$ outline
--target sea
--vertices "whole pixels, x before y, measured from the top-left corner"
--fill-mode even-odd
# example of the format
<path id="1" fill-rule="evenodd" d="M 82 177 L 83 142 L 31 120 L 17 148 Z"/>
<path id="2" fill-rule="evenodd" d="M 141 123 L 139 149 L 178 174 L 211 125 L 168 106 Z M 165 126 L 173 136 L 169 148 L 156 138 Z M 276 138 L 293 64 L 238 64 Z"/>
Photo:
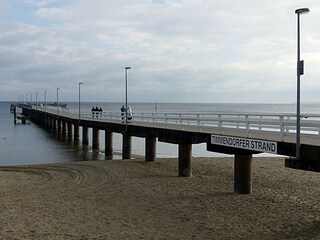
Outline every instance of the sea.
<path id="1" fill-rule="evenodd" d="M 69 139 L 63 137 L 55 131 L 46 129 L 28 121 L 27 124 L 18 123 L 14 124 L 13 114 L 10 113 L 10 106 L 11 102 L 0 102 L 0 166 L 57 163 L 64 163 L 78 161 L 105 160 L 104 149 L 104 134 L 100 134 L 100 143 L 101 149 L 99 152 L 91 150 L 90 146 L 82 145 L 81 140 L 76 143 Z M 190 112 L 197 113 L 203 112 L 210 113 L 216 112 L 227 113 L 266 113 L 295 114 L 296 108 L 296 104 L 247 104 L 225 103 L 162 103 L 129 103 L 134 112 L 139 112 L 186 113 Z M 107 112 L 115 112 L 119 111 L 123 103 L 109 102 L 80 102 L 81 112 L 89 112 L 94 107 L 100 107 Z M 157 144 L 157 157 L 178 157 L 178 145 L 159 142 Z M 206 151 L 206 144 L 194 144 L 192 147 L 192 153 L 193 157 L 221 157 L 227 155 Z M 133 137 L 132 142 L 132 152 L 133 156 L 143 156 L 145 142 L 143 138 Z M 122 137 L 120 134 L 114 133 L 113 138 L 113 145 L 114 151 L 113 160 L 121 159 Z M 301 113 L 310 114 L 320 114 L 320 103 L 303 103 L 301 106 Z M 65 102 L 69 111 L 78 111 L 79 107 L 79 102 Z"/>

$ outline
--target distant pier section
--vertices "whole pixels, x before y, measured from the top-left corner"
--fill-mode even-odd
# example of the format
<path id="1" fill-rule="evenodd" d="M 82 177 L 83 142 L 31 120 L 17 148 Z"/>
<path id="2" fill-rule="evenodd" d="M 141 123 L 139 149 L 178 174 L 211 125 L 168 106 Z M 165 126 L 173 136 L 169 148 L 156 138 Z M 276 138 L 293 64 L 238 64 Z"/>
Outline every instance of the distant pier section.
<path id="1" fill-rule="evenodd" d="M 16 112 L 17 109 L 15 104 L 11 104 L 10 107 L 10 112 L 13 114 L 14 118 L 14 124 L 17 124 L 17 120 L 20 120 L 22 124 L 26 124 L 27 120 L 28 119 L 26 115 L 22 114 Z"/>

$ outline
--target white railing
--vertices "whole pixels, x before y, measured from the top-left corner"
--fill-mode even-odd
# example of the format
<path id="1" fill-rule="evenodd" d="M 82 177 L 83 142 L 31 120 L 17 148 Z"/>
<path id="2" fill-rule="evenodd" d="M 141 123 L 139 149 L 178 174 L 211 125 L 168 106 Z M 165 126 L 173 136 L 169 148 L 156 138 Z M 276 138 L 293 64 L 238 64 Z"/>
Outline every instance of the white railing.
<path id="1" fill-rule="evenodd" d="M 282 139 L 287 135 L 292 134 L 296 132 L 296 115 L 292 114 L 250 114 L 228 113 L 157 113 L 133 113 L 133 119 L 127 122 L 132 125 L 186 130 L 200 132 L 209 132 L 213 129 L 222 132 L 227 129 L 243 131 L 248 133 L 255 131 L 258 132 L 278 133 Z M 312 114 L 303 114 L 301 118 L 301 133 L 313 137 L 320 138 L 320 115 Z M 90 120 L 107 122 L 122 123 L 125 116 L 122 116 L 120 112 L 104 112 L 96 114 L 91 112 L 81 112 L 80 117 L 83 120 Z M 60 108 L 59 107 L 58 112 L 59 115 L 75 119 L 79 119 L 79 113 L 68 109 Z M 42 108 L 38 106 L 38 110 L 57 114 L 57 107 L 52 107 Z"/>

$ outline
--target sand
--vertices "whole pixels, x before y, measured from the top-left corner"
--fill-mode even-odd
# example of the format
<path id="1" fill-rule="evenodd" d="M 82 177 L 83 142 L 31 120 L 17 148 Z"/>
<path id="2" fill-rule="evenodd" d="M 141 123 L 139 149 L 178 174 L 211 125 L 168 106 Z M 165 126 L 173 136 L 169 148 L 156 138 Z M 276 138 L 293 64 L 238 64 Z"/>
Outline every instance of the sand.
<path id="1" fill-rule="evenodd" d="M 1 186 L 0 203 L 0 239 L 320 239 L 320 173 L 309 172 L 285 168 L 283 158 L 253 158 L 253 193 L 249 195 L 233 194 L 233 158 L 193 158 L 193 176 L 189 178 L 177 178 L 177 159 L 158 159 L 153 163 L 145 163 L 142 159 L 130 160 L 97 161 L 42 165 L 6 167 L 0 167 L 0 182 Z"/>

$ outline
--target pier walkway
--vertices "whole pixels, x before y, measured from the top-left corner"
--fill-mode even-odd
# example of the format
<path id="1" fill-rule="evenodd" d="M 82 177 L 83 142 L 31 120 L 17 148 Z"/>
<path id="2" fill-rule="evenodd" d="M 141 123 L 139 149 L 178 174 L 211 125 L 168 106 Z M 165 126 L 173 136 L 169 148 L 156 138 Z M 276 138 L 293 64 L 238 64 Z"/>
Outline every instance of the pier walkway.
<path id="1" fill-rule="evenodd" d="M 82 128 L 82 144 L 89 144 L 88 128 L 92 128 L 92 149 L 99 149 L 99 130 L 105 131 L 105 155 L 113 155 L 112 136 L 114 132 L 121 133 L 123 137 L 122 154 L 122 159 L 131 159 L 132 136 L 146 138 L 145 149 L 145 159 L 148 163 L 156 160 L 156 141 L 179 144 L 179 161 L 178 172 L 179 176 L 187 177 L 192 175 L 191 163 L 192 155 L 192 144 L 206 143 L 208 151 L 231 154 L 235 155 L 234 180 L 234 188 L 236 193 L 251 193 L 251 174 L 252 154 L 265 152 L 291 157 L 286 160 L 286 166 L 305 170 L 320 171 L 320 115 L 308 114 L 302 116 L 301 123 L 301 160 L 294 159 L 295 155 L 296 116 L 288 114 L 279 115 L 275 114 L 204 113 L 134 113 L 131 120 L 126 123 L 125 118 L 120 112 L 86 112 L 70 111 L 63 108 L 34 106 L 23 104 L 16 105 L 22 109 L 22 113 L 36 123 L 55 129 L 64 134 L 73 137 L 75 141 L 79 141 L 79 129 Z"/>

